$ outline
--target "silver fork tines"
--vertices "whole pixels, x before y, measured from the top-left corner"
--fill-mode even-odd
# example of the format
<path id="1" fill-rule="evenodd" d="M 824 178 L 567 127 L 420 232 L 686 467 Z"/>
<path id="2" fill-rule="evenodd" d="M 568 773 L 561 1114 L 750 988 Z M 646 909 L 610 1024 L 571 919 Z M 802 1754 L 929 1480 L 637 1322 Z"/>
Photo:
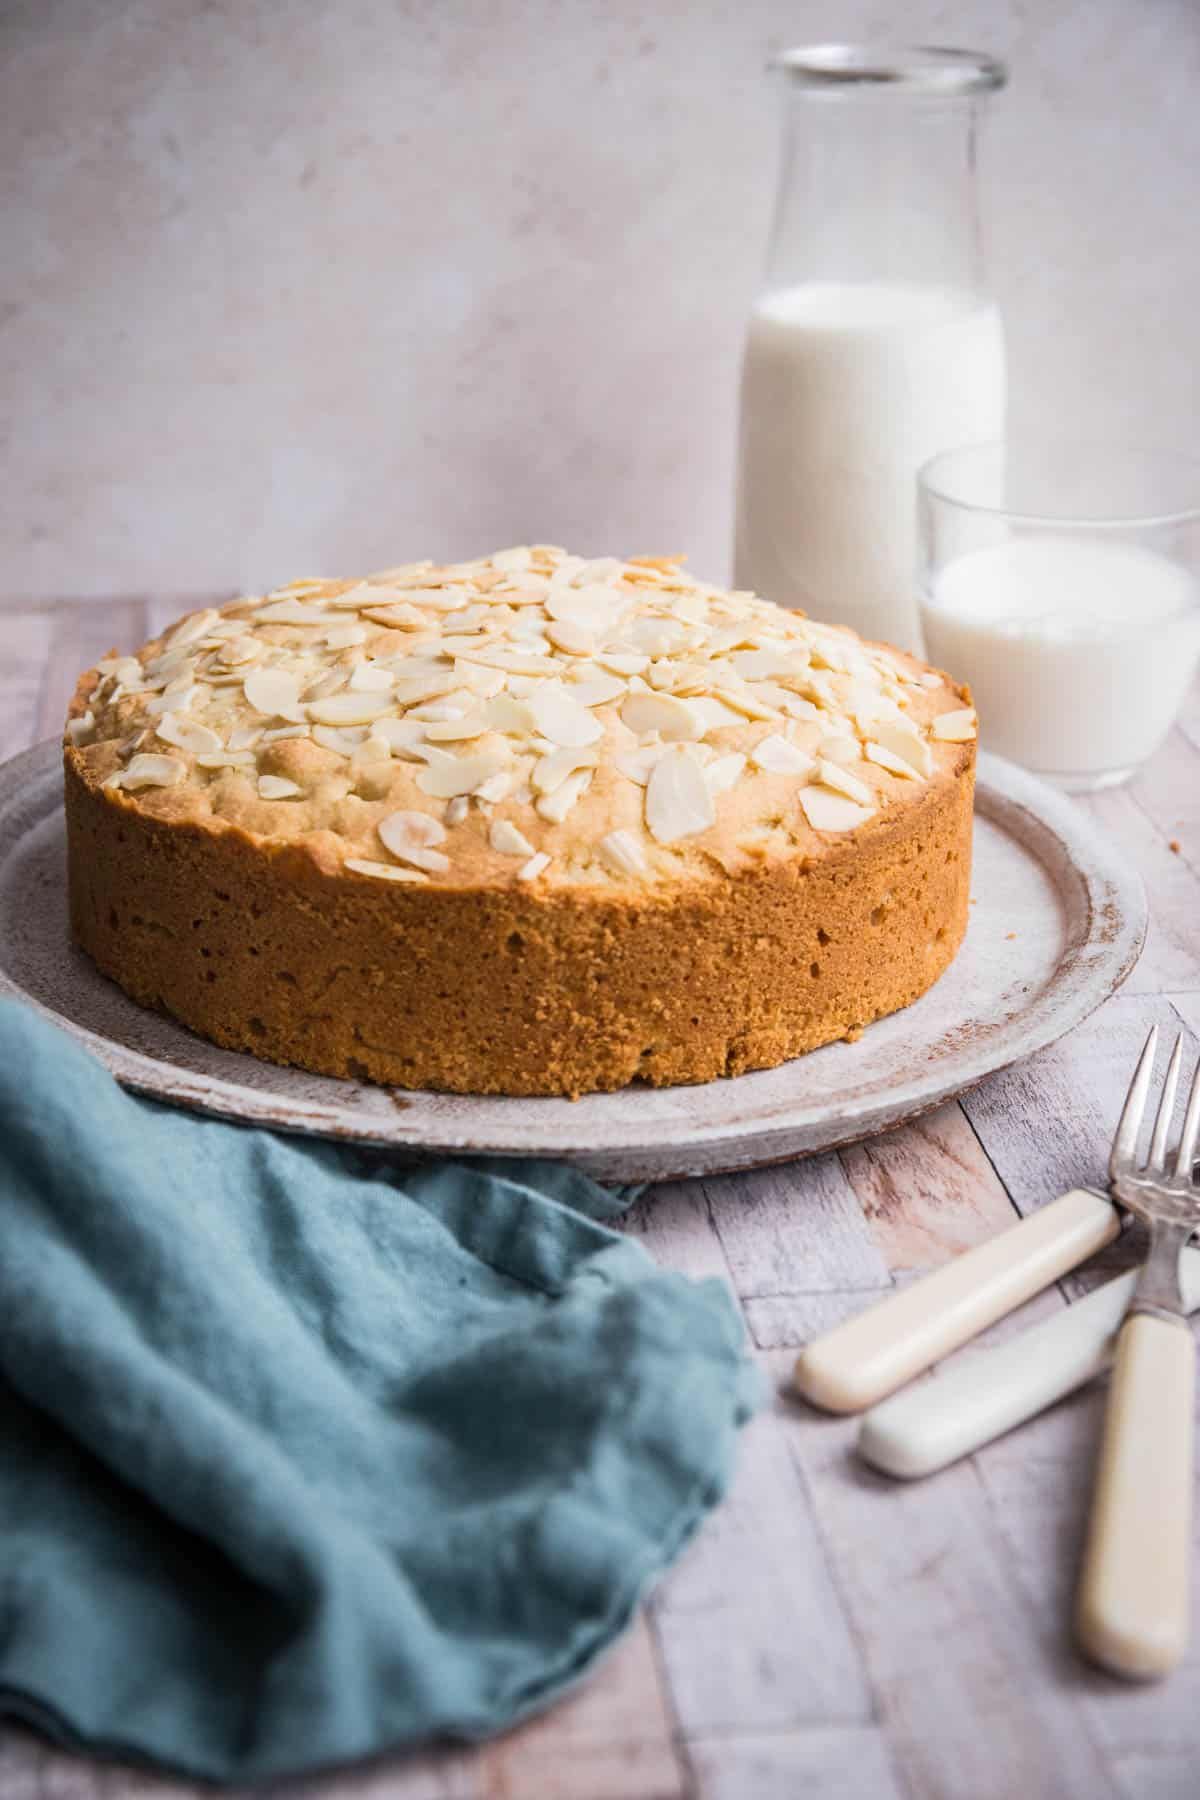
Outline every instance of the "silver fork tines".
<path id="1" fill-rule="evenodd" d="M 1138 1159 L 1138 1148 L 1152 1081 L 1159 1031 L 1152 1027 L 1137 1065 L 1113 1143 L 1109 1176 L 1115 1196 L 1152 1226 L 1149 1252 L 1131 1309 L 1179 1314 L 1183 1311 L 1178 1282 L 1178 1256 L 1187 1239 L 1200 1225 L 1200 1189 L 1192 1176 L 1200 1132 L 1200 1063 L 1194 1072 L 1182 1127 L 1173 1158 L 1169 1148 L 1183 1056 L 1183 1034 L 1178 1035 L 1164 1077 L 1145 1160 Z"/>

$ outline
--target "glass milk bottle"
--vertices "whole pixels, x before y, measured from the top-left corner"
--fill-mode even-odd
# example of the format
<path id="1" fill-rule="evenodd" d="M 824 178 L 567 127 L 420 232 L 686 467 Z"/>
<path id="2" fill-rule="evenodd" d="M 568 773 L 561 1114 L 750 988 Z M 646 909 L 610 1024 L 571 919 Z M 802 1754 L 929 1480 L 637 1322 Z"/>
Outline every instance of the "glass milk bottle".
<path id="1" fill-rule="evenodd" d="M 983 278 L 976 185 L 976 143 L 982 105 L 1005 82 L 1005 68 L 990 58 L 965 51 L 824 46 L 783 52 L 772 64 L 784 93 L 784 144 L 767 276 L 749 323 L 742 382 L 735 583 L 780 603 L 913 650 L 921 647 L 916 586 L 916 473 L 937 452 L 1003 436 L 1006 388 L 1003 325 Z"/>

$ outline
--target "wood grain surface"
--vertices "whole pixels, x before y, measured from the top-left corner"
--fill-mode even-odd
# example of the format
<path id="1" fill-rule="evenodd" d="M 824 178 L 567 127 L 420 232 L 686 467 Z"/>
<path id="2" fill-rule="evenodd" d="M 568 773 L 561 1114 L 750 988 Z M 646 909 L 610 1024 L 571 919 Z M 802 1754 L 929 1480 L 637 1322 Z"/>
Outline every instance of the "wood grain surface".
<path id="1" fill-rule="evenodd" d="M 432 1750 L 270 1790 L 277 1800 L 751 1800 L 1193 1800 L 1200 1791 L 1200 1640 L 1172 1682 L 1149 1688 L 1123 1688 L 1080 1663 L 1069 1642 L 1069 1610 L 1102 1414 L 1102 1391 L 1081 1392 L 1008 1438 L 926 1482 L 897 1486 L 851 1459 L 855 1422 L 823 1419 L 789 1397 L 784 1386 L 796 1346 L 885 1291 L 980 1241 L 1062 1190 L 1101 1179 L 1114 1119 L 1139 1045 L 1152 1018 L 1200 1034 L 1200 687 L 1154 762 L 1130 786 L 1083 802 L 1143 875 L 1152 905 L 1147 949 L 1125 989 L 1067 1039 L 909 1127 L 837 1154 L 746 1175 L 663 1185 L 647 1193 L 627 1222 L 659 1261 L 695 1276 L 718 1275 L 733 1287 L 775 1399 L 745 1433 L 734 1494 L 661 1585 L 639 1622 L 588 1684 L 548 1714 L 484 1748 Z M 0 756 L 57 732 L 77 672 L 111 647 L 132 648 L 187 602 L 128 598 L 82 604 L 17 604 L 0 613 Z M 0 1734 L 0 1800 L 179 1800 L 205 1791 L 155 1775 L 78 1759 L 14 1728 Z M 1063 1305 L 1098 1278 L 1093 1267 L 993 1329 L 997 1337 Z M 1127 1264 L 1132 1246 L 1123 1239 L 1101 1258 L 1106 1269 Z"/>

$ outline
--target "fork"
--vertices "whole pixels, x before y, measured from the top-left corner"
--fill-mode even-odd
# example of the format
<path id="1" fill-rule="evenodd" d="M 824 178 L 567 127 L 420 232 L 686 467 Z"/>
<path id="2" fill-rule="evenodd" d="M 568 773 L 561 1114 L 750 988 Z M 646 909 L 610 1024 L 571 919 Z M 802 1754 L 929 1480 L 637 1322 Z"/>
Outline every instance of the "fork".
<path id="1" fill-rule="evenodd" d="M 1076 1636 L 1085 1653 L 1111 1672 L 1136 1680 L 1166 1675 L 1183 1657 L 1189 1638 L 1193 1410 L 1195 1355 L 1180 1283 L 1180 1255 L 1200 1223 L 1200 1189 L 1193 1170 L 1200 1133 L 1200 1063 L 1192 1080 L 1185 1116 L 1173 1157 L 1168 1150 L 1183 1052 L 1183 1034 L 1176 1039 L 1159 1099 L 1146 1161 L 1139 1164 L 1137 1150 L 1153 1076 L 1158 1029 L 1152 1028 L 1139 1060 L 1111 1150 L 1110 1175 L 1113 1194 L 1150 1226 L 1149 1249 L 1119 1335 L 1076 1604 Z"/>

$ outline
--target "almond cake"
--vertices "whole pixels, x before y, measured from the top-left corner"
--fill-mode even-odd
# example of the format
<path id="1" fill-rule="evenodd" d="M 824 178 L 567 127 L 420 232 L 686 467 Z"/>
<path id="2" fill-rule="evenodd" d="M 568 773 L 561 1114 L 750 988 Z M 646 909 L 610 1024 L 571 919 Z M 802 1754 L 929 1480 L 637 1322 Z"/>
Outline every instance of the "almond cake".
<path id="1" fill-rule="evenodd" d="M 456 564 L 412 563 L 357 580 L 307 580 L 188 616 L 133 656 L 110 657 L 80 679 L 64 739 L 71 923 L 75 940 L 124 991 L 223 1046 L 335 1076 L 459 1092 L 570 1096 L 633 1082 L 690 1083 L 776 1065 L 911 1003 L 945 970 L 967 922 L 975 721 L 968 691 L 904 653 L 685 574 L 679 557 L 585 558 L 539 544 Z"/>

